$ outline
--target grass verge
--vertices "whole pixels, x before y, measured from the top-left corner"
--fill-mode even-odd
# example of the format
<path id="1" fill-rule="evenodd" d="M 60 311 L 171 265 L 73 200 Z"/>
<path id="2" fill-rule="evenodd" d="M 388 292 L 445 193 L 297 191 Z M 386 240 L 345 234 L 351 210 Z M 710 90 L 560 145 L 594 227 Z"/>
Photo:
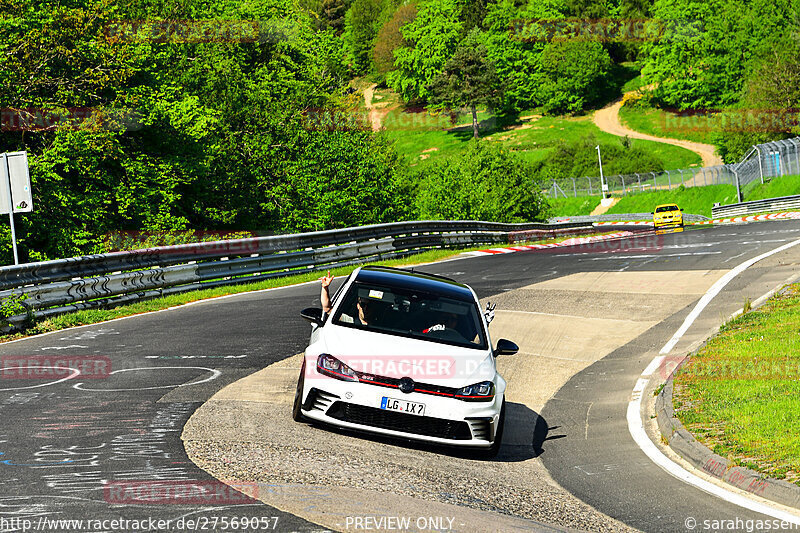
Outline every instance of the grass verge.
<path id="1" fill-rule="evenodd" d="M 794 195 L 800 194 L 800 176 L 788 176 L 767 178 L 765 183 L 762 185 L 759 180 L 747 185 L 743 190 L 743 197 L 744 201 L 750 201 Z"/>
<path id="2" fill-rule="evenodd" d="M 229 295 L 299 284 L 316 280 L 321 276 L 320 270 L 251 283 L 206 289 L 171 295 L 108 309 L 82 310 L 46 319 L 39 322 L 22 332 L 0 335 L 0 343 L 35 335 L 83 325 L 87 325 L 139 314 L 161 310 L 186 304 L 197 301 Z M 453 257 L 464 252 L 486 249 L 492 245 L 482 246 L 464 249 L 437 249 L 427 251 L 404 258 L 371 262 L 370 264 L 389 266 L 407 266 L 438 261 Z M 333 276 L 346 276 L 356 268 L 356 265 L 330 269 Z M 573 237 L 568 236 L 529 242 L 540 244 L 560 242 Z M 605 235 L 613 232 L 608 231 L 591 234 L 594 235 Z"/>
<path id="3" fill-rule="evenodd" d="M 716 126 L 712 117 L 700 115 L 690 116 L 680 116 L 674 113 L 660 109 L 625 105 L 620 110 L 620 121 L 629 128 L 643 133 L 663 138 L 680 139 L 714 145 L 712 128 Z"/>
<path id="4" fill-rule="evenodd" d="M 723 325 L 719 334 L 712 339 L 680 369 L 675 379 L 674 402 L 676 416 L 697 439 L 716 453 L 741 466 L 755 470 L 768 476 L 800 484 L 800 334 L 800 283 L 788 287 L 761 307 Z"/>
<path id="5" fill-rule="evenodd" d="M 710 186 L 684 188 L 682 186 L 669 191 L 656 191 L 634 194 L 623 197 L 620 201 L 609 209 L 606 214 L 615 214 L 645 212 L 652 212 L 656 205 L 671 203 L 675 203 L 688 214 L 698 214 L 711 217 L 711 212 L 714 202 L 731 203 L 736 201 L 736 188 L 732 185 L 708 185 Z"/>

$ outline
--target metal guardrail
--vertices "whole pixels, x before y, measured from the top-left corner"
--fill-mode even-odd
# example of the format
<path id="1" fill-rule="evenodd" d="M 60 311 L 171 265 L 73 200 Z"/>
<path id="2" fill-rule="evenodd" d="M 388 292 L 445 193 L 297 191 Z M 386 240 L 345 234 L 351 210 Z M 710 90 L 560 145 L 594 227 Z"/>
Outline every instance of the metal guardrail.
<path id="1" fill-rule="evenodd" d="M 712 208 L 712 214 L 714 218 L 742 216 L 758 213 L 800 209 L 800 195 L 796 195 L 732 204 Z"/>
<path id="2" fill-rule="evenodd" d="M 594 228 L 582 222 L 554 224 L 531 223 L 511 224 L 470 221 L 417 221 L 375 225 L 308 233 L 187 244 L 111 253 L 0 267 L 0 301 L 17 300 L 27 309 L 27 313 L 9 317 L 5 330 L 16 329 L 31 317 L 38 319 L 83 309 L 108 308 L 131 302 L 194 290 L 255 281 L 370 261 L 397 257 L 435 248 L 463 247 L 511 242 L 590 232 Z"/>
<path id="3" fill-rule="evenodd" d="M 653 213 L 626 213 L 624 214 L 585 215 L 573 216 L 567 216 L 555 217 L 548 219 L 548 223 L 560 223 L 567 222 L 588 223 L 618 221 L 631 221 L 646 220 L 653 221 Z M 690 222 L 706 221 L 709 218 L 702 215 L 690 214 L 684 214 L 684 220 Z"/>

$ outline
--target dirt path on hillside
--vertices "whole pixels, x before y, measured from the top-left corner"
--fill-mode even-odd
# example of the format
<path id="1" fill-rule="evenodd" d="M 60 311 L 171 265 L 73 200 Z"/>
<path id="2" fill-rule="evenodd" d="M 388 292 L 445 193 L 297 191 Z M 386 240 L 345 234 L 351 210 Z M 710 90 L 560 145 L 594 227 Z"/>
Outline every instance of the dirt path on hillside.
<path id="1" fill-rule="evenodd" d="M 383 120 L 390 112 L 399 107 L 399 104 L 387 102 L 380 102 L 374 103 L 375 95 L 375 90 L 378 84 L 372 84 L 364 90 L 363 94 L 365 107 L 367 111 L 370 124 L 373 131 L 380 131 L 383 127 Z"/>
<path id="2" fill-rule="evenodd" d="M 620 137 L 625 136 L 632 138 L 663 143 L 681 147 L 692 151 L 700 155 L 704 167 L 723 165 L 723 160 L 715 154 L 715 146 L 691 141 L 657 137 L 632 130 L 620 123 L 619 112 L 622 106 L 623 100 L 622 98 L 595 112 L 593 119 L 596 126 L 603 131 Z"/>

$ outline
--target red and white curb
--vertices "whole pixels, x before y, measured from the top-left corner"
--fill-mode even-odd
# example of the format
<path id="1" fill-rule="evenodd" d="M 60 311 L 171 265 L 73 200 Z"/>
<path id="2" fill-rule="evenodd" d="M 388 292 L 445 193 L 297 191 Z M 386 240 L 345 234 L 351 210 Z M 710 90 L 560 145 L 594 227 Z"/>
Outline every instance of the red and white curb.
<path id="1" fill-rule="evenodd" d="M 769 220 L 792 219 L 800 219 L 800 212 L 796 211 L 785 212 L 737 217 L 725 218 L 703 221 L 688 223 L 685 225 L 706 225 L 726 223 L 735 223 L 759 221 Z M 628 226 L 632 225 L 653 226 L 653 221 L 628 221 L 598 222 L 592 224 L 595 226 Z"/>
<path id="2" fill-rule="evenodd" d="M 653 226 L 653 221 L 615 221 L 613 222 L 597 222 L 592 224 L 595 226 L 628 226 L 632 225 L 649 226 Z"/>
<path id="3" fill-rule="evenodd" d="M 579 237 L 567 239 L 558 243 L 525 245 L 497 248 L 493 248 L 479 251 L 465 252 L 466 255 L 473 255 L 477 256 L 484 255 L 492 255 L 510 253 L 521 251 L 554 248 L 581 245 L 601 241 L 631 236 L 634 233 L 627 231 L 626 231 L 599 236 Z"/>
<path id="4" fill-rule="evenodd" d="M 740 217 L 717 219 L 706 221 L 696 222 L 691 225 L 701 225 L 723 223 L 728 223 L 745 222 L 782 219 L 800 219 L 800 212 L 796 211 L 791 211 L 789 212 L 784 212 Z"/>

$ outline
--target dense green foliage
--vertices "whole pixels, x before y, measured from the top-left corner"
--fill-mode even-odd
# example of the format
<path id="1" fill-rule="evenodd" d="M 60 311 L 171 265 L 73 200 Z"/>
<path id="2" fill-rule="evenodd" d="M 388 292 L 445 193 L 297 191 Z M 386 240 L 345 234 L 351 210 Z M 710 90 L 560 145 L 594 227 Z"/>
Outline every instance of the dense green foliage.
<path id="1" fill-rule="evenodd" d="M 245 231 L 258 234 L 322 229 L 427 216 L 521 219 L 539 216 L 533 180 L 596 174 L 595 138 L 556 142 L 557 132 L 547 139 L 548 155 L 525 164 L 521 154 L 504 152 L 504 168 L 495 148 L 475 146 L 442 162 L 427 161 L 424 176 L 397 152 L 390 135 L 376 132 L 355 113 L 367 83 L 386 83 L 407 103 L 436 110 L 466 108 L 493 127 L 512 123 L 520 113 L 579 115 L 616 97 L 628 75 L 620 61 L 634 59 L 643 67 L 643 84 L 656 84 L 648 104 L 683 109 L 722 109 L 736 124 L 737 116 L 753 108 L 787 114 L 782 122 L 721 129 L 712 138 L 727 161 L 739 159 L 753 143 L 800 133 L 792 121 L 800 104 L 799 0 L 709 0 L 534 0 L 270 0 L 202 2 L 155 0 L 41 2 L 37 0 L 0 0 L 3 16 L 0 20 L 0 106 L 5 116 L 0 136 L 0 150 L 29 152 L 34 193 L 34 212 L 16 217 L 23 261 L 103 251 L 111 232 L 178 232 L 194 230 Z M 656 16 L 655 38 L 626 40 L 567 35 L 543 38 L 549 23 L 576 17 L 612 20 Z M 602 144 L 607 174 L 658 170 L 667 164 L 633 144 Z M 205 25 L 205 35 L 150 25 L 131 26 L 130 21 L 168 21 Z M 0 260 L 10 261 L 9 228 L 0 228 Z M 79 124 L 62 119 L 87 112 L 92 116 Z M 467 132 L 456 129 L 447 134 L 463 143 Z M 7 118 L 31 122 L 24 127 L 8 123 Z M 504 169 L 490 177 L 484 168 Z M 51 112 L 63 120 L 41 118 Z M 513 149 L 526 150 L 522 139 Z"/>
<path id="2" fill-rule="evenodd" d="M 459 159 L 452 159 L 430 165 L 417 179 L 417 199 L 419 216 L 423 219 L 478 220 L 491 220 L 501 222 L 519 222 L 536 219 L 544 206 L 542 198 L 534 189 L 527 166 L 521 159 L 497 146 L 473 140 L 465 155 Z"/>
<path id="3" fill-rule="evenodd" d="M 641 148 L 635 146 L 624 137 L 620 144 L 599 143 L 595 137 L 590 134 L 575 142 L 570 143 L 562 141 L 558 142 L 550 157 L 533 165 L 533 172 L 541 178 L 546 180 L 598 175 L 598 159 L 596 146 L 600 145 L 603 159 L 603 167 L 606 175 L 629 174 L 661 170 L 663 166 L 662 162 Z"/>
<path id="4" fill-rule="evenodd" d="M 387 74 L 387 81 L 406 101 L 410 101 L 427 98 L 429 84 L 441 71 L 448 59 L 457 48 L 462 27 L 459 17 L 460 11 L 457 0 L 430 0 L 420 4 L 415 19 L 400 29 L 408 45 L 394 50 L 396 69 Z"/>
<path id="5" fill-rule="evenodd" d="M 19 0 L 0 32 L 7 83 L 0 86 L 0 108 L 60 110 L 78 107 L 107 110 L 122 118 L 73 127 L 63 122 L 43 130 L 5 131 L 0 136 L 3 150 L 28 150 L 36 207 L 31 215 L 18 216 L 18 234 L 25 261 L 99 251 L 108 233 L 124 230 L 159 232 L 191 228 L 261 232 L 312 230 L 394 220 L 410 215 L 395 199 L 404 168 L 390 145 L 380 136 L 359 125 L 324 121 L 331 110 L 341 109 L 341 91 L 346 82 L 342 47 L 331 30 L 315 31 L 313 20 L 283 2 L 268 0 L 236 6 L 196 7 L 179 15 L 200 20 L 215 18 L 260 21 L 259 33 L 252 39 L 219 39 L 204 43 L 178 38 L 170 42 L 157 42 L 143 34 L 131 39 L 106 31 L 108 21 L 158 19 L 166 13 L 154 4 L 120 6 L 85 1 L 38 10 L 34 1 Z"/>

